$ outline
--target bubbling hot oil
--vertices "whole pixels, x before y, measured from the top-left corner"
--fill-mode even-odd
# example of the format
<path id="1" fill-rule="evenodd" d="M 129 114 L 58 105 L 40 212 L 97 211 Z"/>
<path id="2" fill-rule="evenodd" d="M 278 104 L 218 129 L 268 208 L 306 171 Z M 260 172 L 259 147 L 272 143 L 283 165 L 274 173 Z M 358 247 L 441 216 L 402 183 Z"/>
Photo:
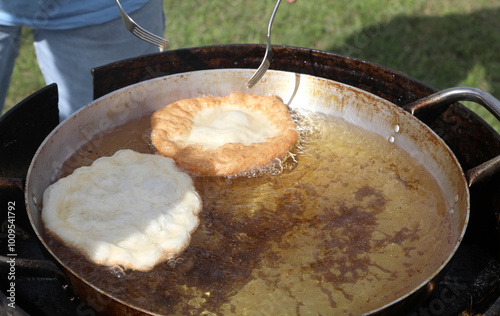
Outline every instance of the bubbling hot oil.
<path id="1" fill-rule="evenodd" d="M 203 200 L 200 225 L 193 235 L 189 247 L 175 259 L 158 265 L 149 272 L 142 272 L 102 267 L 93 264 L 71 249 L 53 240 L 49 241 L 56 252 L 71 268 L 96 286 L 131 304 L 153 312 L 165 314 L 215 314 L 244 315 L 262 311 L 271 314 L 337 314 L 341 313 L 358 314 L 380 307 L 400 297 L 420 284 L 440 266 L 451 249 L 453 237 L 449 208 L 435 179 L 417 162 L 405 152 L 381 137 L 334 117 L 315 113 L 293 112 L 299 133 L 299 141 L 287 157 L 264 168 L 234 177 L 209 177 L 193 176 L 194 183 Z M 111 155 L 119 149 L 128 148 L 147 153 L 156 153 L 149 139 L 149 117 L 144 117 L 102 135 L 69 160 L 64 170 L 67 174 L 80 165 L 89 164 L 98 157 Z"/>

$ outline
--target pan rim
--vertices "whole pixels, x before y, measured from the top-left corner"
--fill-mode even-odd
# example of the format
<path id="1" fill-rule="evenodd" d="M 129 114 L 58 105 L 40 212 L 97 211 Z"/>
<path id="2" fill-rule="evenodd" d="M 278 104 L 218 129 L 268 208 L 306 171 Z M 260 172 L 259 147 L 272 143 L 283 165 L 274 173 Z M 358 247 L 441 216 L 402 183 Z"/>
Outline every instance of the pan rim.
<path id="1" fill-rule="evenodd" d="M 206 73 L 212 73 L 241 72 L 246 75 L 254 72 L 250 69 L 232 68 L 218 69 L 201 70 L 179 73 L 151 79 L 118 89 L 93 101 L 75 113 L 67 120 L 59 124 L 44 140 L 37 150 L 30 164 L 26 178 L 25 189 L 25 201 L 29 219 L 32 226 L 38 238 L 56 261 L 75 276 L 81 279 L 86 285 L 91 287 L 102 294 L 128 306 L 126 302 L 100 289 L 81 277 L 76 272 L 71 269 L 55 255 L 39 232 L 32 214 L 30 203 L 32 201 L 30 180 L 34 168 L 36 160 L 41 153 L 54 136 L 63 128 L 64 124 L 73 118 L 79 116 L 93 107 L 98 105 L 109 98 L 121 93 L 129 92 L 139 86 L 143 86 L 155 82 L 160 82 L 173 77 L 188 77 L 193 74 Z M 433 135 L 440 144 L 448 153 L 460 172 L 460 176 L 463 180 L 463 189 L 465 193 L 465 221 L 462 229 L 453 248 L 439 268 L 430 276 L 424 281 L 406 294 L 391 302 L 381 307 L 366 313 L 367 315 L 379 313 L 379 312 L 397 304 L 426 286 L 428 283 L 444 270 L 456 253 L 462 241 L 467 228 L 470 214 L 470 201 L 469 191 L 464 172 L 459 163 L 454 153 L 444 141 L 431 129 L 425 124 L 412 115 L 393 103 L 362 89 L 329 79 L 309 75 L 277 70 L 268 70 L 269 75 L 276 73 L 284 73 L 293 77 L 310 78 L 325 81 L 330 81 L 343 86 L 363 94 L 367 94 L 384 102 L 392 105 L 399 114 L 414 118 L 416 122 Z M 131 307 L 147 314 L 157 315 L 136 306 Z M 285 104 L 291 104 L 285 100 Z M 35 206 L 38 203 L 34 201 Z"/>

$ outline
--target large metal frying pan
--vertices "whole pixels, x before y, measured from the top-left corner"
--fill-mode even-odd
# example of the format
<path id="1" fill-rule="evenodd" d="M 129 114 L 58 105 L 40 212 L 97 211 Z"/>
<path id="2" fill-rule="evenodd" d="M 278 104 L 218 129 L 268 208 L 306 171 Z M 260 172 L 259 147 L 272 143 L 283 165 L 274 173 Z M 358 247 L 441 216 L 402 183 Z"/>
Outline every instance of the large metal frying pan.
<path id="1" fill-rule="evenodd" d="M 259 83 L 250 91 L 245 87 L 245 82 L 252 75 L 252 70 L 237 69 L 198 71 L 167 76 L 126 87 L 97 99 L 58 126 L 44 141 L 33 158 L 26 178 L 25 200 L 29 217 L 37 236 L 67 274 L 75 290 L 89 305 L 106 314 L 126 315 L 147 314 L 147 312 L 114 297 L 79 276 L 54 254 L 41 233 L 43 229 L 40 216 L 43 191 L 57 178 L 65 161 L 81 146 L 100 147 L 98 138 L 88 145 L 89 140 L 104 131 L 152 112 L 176 100 L 204 95 L 226 95 L 234 91 L 279 95 L 290 108 L 303 108 L 344 118 L 350 122 L 377 133 L 408 152 L 424 165 L 436 178 L 449 204 L 453 208 L 454 246 L 440 267 L 433 274 L 423 276 L 419 286 L 410 290 L 396 300 L 371 312 L 380 313 L 397 310 L 427 294 L 456 251 L 465 233 L 469 216 L 469 199 L 468 182 L 460 165 L 450 149 L 434 132 L 408 112 L 383 99 L 359 89 L 333 81 L 312 76 L 280 71 L 269 71 Z M 437 95 L 438 102 L 432 99 L 423 100 L 409 106 L 410 111 L 415 110 L 428 103 L 455 102 L 455 95 L 464 95 L 464 90 L 450 96 Z M 476 100 L 493 106 L 493 112 L 500 113 L 498 101 L 478 91 L 467 90 L 467 95 L 473 95 Z M 492 160 L 491 165 L 497 164 Z"/>

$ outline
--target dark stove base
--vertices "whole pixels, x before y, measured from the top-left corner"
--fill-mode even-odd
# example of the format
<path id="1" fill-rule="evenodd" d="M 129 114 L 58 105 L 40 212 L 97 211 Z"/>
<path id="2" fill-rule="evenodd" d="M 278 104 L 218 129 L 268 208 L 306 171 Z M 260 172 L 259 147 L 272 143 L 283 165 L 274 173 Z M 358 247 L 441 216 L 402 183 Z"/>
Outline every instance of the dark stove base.
<path id="1" fill-rule="evenodd" d="M 20 315 L 26 316 L 29 315 L 38 316 L 44 315 L 48 316 L 65 315 L 71 316 L 74 315 L 95 315 L 95 312 L 90 309 L 71 294 L 67 287 L 58 278 L 28 277 L 20 277 L 16 279 L 16 308 L 8 307 L 9 302 L 5 296 L 1 300 L 6 300 L 6 304 L 2 304 L 7 314 L 15 316 Z"/>
<path id="2" fill-rule="evenodd" d="M 471 245 L 462 245 L 458 250 L 448 270 L 443 279 L 434 290 L 429 298 L 408 315 L 415 316 L 421 316 L 438 315 L 443 316 L 466 315 L 473 315 L 485 313 L 500 295 L 500 263 L 489 255 L 478 248 Z"/>

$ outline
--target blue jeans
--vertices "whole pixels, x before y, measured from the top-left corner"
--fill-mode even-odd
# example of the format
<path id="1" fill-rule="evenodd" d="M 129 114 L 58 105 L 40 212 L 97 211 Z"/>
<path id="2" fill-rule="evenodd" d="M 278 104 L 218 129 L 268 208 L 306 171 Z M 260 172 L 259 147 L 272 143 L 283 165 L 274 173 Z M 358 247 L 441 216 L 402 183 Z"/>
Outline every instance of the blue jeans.
<path id="1" fill-rule="evenodd" d="M 107 23 L 74 29 L 60 30 L 33 30 L 35 50 L 39 67 L 44 77 L 46 84 L 57 83 L 59 91 L 59 108 L 61 121 L 65 119 L 77 110 L 93 100 L 93 79 L 91 73 L 92 68 L 123 59 L 158 52 L 158 48 L 135 37 L 127 30 L 119 18 Z M 15 60 L 18 53 L 22 27 L 0 26 L 0 114 L 3 106 Z M 147 30 L 158 35 L 163 35 L 165 27 L 162 0 L 152 0 L 140 9 L 130 14 L 135 21 Z"/>

